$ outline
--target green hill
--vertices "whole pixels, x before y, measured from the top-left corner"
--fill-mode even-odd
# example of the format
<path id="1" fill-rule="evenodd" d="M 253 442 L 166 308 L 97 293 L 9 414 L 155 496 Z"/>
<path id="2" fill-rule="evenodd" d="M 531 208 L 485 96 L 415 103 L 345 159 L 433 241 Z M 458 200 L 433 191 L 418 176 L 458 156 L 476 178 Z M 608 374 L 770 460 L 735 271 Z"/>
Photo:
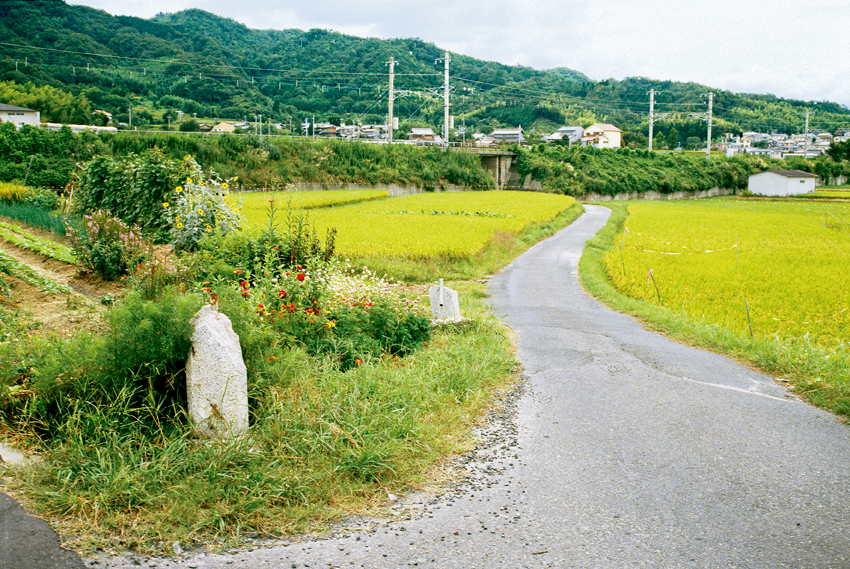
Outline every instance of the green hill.
<path id="1" fill-rule="evenodd" d="M 383 123 L 387 106 L 388 62 L 392 56 L 397 63 L 395 87 L 405 93 L 395 101 L 395 115 L 400 118 L 400 137 L 415 126 L 441 127 L 443 113 L 441 92 L 443 49 L 421 40 L 360 38 L 325 30 L 252 30 L 237 22 L 195 9 L 143 19 L 113 15 L 87 7 L 69 5 L 61 0 L 4 0 L 0 5 L 0 102 L 37 107 L 48 121 L 105 123 L 105 116 L 91 113 L 96 109 L 112 113 L 116 122 L 128 122 L 131 107 L 134 127 L 179 123 L 177 110 L 204 121 L 253 119 L 258 115 L 296 129 L 307 116 L 320 122 Z M 656 109 L 672 114 L 654 128 L 666 137 L 674 127 L 683 143 L 689 136 L 705 138 L 705 123 L 691 114 L 705 112 L 708 86 L 637 78 L 593 82 L 578 71 L 565 68 L 542 70 L 483 61 L 460 54 L 451 54 L 452 114 L 471 131 L 520 125 L 531 135 L 548 132 L 564 124 L 614 123 L 625 131 L 625 142 L 643 146 L 648 128 L 648 89 L 657 89 Z M 803 128 L 806 103 L 767 95 L 747 95 L 715 90 L 715 132 L 765 131 L 798 132 Z M 834 130 L 849 123 L 850 110 L 834 103 L 820 102 L 811 129 Z"/>

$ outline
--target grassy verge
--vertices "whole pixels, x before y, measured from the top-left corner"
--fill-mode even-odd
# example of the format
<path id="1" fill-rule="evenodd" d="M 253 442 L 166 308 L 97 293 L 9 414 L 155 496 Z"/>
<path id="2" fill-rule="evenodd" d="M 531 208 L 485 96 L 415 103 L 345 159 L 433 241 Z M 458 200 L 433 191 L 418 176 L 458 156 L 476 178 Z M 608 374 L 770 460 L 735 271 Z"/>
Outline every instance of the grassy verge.
<path id="1" fill-rule="evenodd" d="M 493 402 L 493 392 L 513 382 L 516 365 L 507 335 L 485 306 L 483 285 L 476 283 L 449 283 L 460 292 L 463 313 L 475 322 L 460 329 L 446 327 L 436 331 L 429 346 L 405 358 L 386 358 L 344 373 L 298 350 L 285 352 L 251 384 L 253 428 L 249 440 L 198 445 L 178 423 L 153 428 L 127 423 L 143 407 L 158 403 L 125 393 L 106 404 L 80 404 L 51 446 L 38 448 L 46 460 L 5 480 L 7 488 L 23 499 L 28 507 L 54 521 L 68 535 L 77 536 L 70 545 L 87 553 L 102 549 L 131 549 L 148 553 L 168 551 L 175 540 L 188 547 L 203 543 L 219 548 L 236 543 L 248 532 L 272 537 L 321 528 L 326 522 L 381 504 L 390 492 L 399 494 L 424 482 L 431 467 L 447 455 L 469 448 L 468 429 Z"/>
<path id="2" fill-rule="evenodd" d="M 768 373 L 788 380 L 793 391 L 815 405 L 850 418 L 850 353 L 845 346 L 837 349 L 823 349 L 805 342 L 788 343 L 778 338 L 752 338 L 745 334 L 737 333 L 711 322 L 687 317 L 673 310 L 624 295 L 613 286 L 604 270 L 603 255 L 612 247 L 628 216 L 628 203 L 608 201 L 605 206 L 611 208 L 612 214 L 606 226 L 589 241 L 582 256 L 579 266 L 583 284 L 591 293 L 613 309 L 633 315 L 645 322 L 648 328 L 659 331 L 679 341 L 716 351 L 738 360 L 751 364 Z"/>

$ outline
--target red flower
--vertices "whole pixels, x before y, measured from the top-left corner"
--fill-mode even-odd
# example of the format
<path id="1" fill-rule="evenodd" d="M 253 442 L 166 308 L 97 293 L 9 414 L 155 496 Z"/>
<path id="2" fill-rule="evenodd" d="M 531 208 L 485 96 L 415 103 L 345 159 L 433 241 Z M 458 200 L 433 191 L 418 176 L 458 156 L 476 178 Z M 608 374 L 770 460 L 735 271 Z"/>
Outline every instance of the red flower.
<path id="1" fill-rule="evenodd" d="M 248 288 L 248 282 L 244 280 L 243 280 L 238 284 L 243 288 Z"/>
<path id="2" fill-rule="evenodd" d="M 300 266 L 296 266 L 296 269 L 300 271 L 304 270 L 302 269 L 304 268 Z"/>
<path id="3" fill-rule="evenodd" d="M 285 290 L 280 290 L 278 294 L 279 298 L 283 299 L 284 298 L 285 298 L 287 294 Z"/>
<path id="4" fill-rule="evenodd" d="M 310 309 L 306 309 L 305 313 L 306 312 L 308 314 L 313 314 L 314 312 L 314 311 L 311 307 Z"/>
<path id="5" fill-rule="evenodd" d="M 361 359 L 358 358 L 353 362 L 357 365 L 362 365 L 362 363 L 363 363 Z"/>
<path id="6" fill-rule="evenodd" d="M 299 273 L 296 277 L 298 281 L 299 281 L 303 282 L 305 279 L 306 278 L 304 274 L 303 273 Z"/>
<path id="7" fill-rule="evenodd" d="M 238 269 L 237 269 L 233 271 L 236 274 L 242 274 L 243 272 L 242 270 Z"/>

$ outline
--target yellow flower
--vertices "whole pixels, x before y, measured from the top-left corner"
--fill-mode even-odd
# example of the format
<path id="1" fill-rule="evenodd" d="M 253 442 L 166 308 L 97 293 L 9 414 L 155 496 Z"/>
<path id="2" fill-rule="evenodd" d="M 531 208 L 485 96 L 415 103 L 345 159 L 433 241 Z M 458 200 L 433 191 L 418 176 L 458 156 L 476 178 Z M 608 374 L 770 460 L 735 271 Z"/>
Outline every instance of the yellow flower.
<path id="1" fill-rule="evenodd" d="M 175 221 L 179 221 L 180 220 L 180 216 L 178 215 L 176 216 L 175 217 Z"/>
<path id="2" fill-rule="evenodd" d="M 203 215 L 204 211 L 202 209 L 198 208 L 197 211 L 197 213 Z"/>
<path id="3" fill-rule="evenodd" d="M 177 229 L 181 229 L 183 226 L 183 224 L 181 223 L 177 223 L 176 225 Z"/>
<path id="4" fill-rule="evenodd" d="M 200 186 L 204 186 L 205 182 L 204 180 L 200 180 L 199 183 Z"/>
<path id="5" fill-rule="evenodd" d="M 335 322 L 331 321 L 328 321 L 327 324 L 326 324 L 329 329 L 333 329 L 335 326 Z"/>
<path id="6" fill-rule="evenodd" d="M 191 159 L 191 155 L 189 155 L 187 154 L 184 158 L 185 161 L 189 161 Z"/>
<path id="7" fill-rule="evenodd" d="M 186 182 L 186 184 L 192 184 L 192 179 L 187 177 Z"/>
<path id="8" fill-rule="evenodd" d="M 223 182 L 225 183 L 222 183 L 222 188 L 226 190 L 230 186 L 228 186 L 227 182 Z"/>
<path id="9" fill-rule="evenodd" d="M 177 186 L 175 189 L 176 192 L 178 193 L 182 192 L 182 188 L 183 189 L 181 186 Z"/>
<path id="10" fill-rule="evenodd" d="M 238 181 L 238 177 L 236 176 L 235 176 L 231 179 L 235 182 Z"/>
<path id="11" fill-rule="evenodd" d="M 206 225 L 206 231 L 208 232 L 212 230 L 212 227 L 210 225 Z"/>
<path id="12" fill-rule="evenodd" d="M 163 202 L 163 204 L 162 204 L 164 208 L 168 208 L 169 207 L 169 203 L 167 202 Z"/>

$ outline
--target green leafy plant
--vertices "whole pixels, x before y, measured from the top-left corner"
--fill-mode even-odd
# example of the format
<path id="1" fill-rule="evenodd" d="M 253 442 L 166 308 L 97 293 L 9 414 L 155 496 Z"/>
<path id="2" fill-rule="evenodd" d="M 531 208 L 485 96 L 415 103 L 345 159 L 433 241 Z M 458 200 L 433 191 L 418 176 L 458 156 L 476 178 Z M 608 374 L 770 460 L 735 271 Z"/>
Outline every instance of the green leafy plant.
<path id="1" fill-rule="evenodd" d="M 244 221 L 240 212 L 241 205 L 230 203 L 229 184 L 236 180 L 221 181 L 213 172 L 207 181 L 203 179 L 202 174 L 198 168 L 195 178 L 187 177 L 184 185 L 175 187 L 173 195 L 174 204 L 164 201 L 162 205 L 170 224 L 170 240 L 173 247 L 179 250 L 194 250 L 203 237 L 217 232 L 224 236 L 239 229 Z M 185 160 L 189 162 L 191 158 L 187 156 Z"/>
<path id="2" fill-rule="evenodd" d="M 83 215 L 82 228 L 70 227 L 66 236 L 72 239 L 72 246 L 81 266 L 97 273 L 106 279 L 113 280 L 126 274 L 145 259 L 148 248 L 138 226 L 131 226 L 106 211 L 99 210 L 91 214 Z"/>

